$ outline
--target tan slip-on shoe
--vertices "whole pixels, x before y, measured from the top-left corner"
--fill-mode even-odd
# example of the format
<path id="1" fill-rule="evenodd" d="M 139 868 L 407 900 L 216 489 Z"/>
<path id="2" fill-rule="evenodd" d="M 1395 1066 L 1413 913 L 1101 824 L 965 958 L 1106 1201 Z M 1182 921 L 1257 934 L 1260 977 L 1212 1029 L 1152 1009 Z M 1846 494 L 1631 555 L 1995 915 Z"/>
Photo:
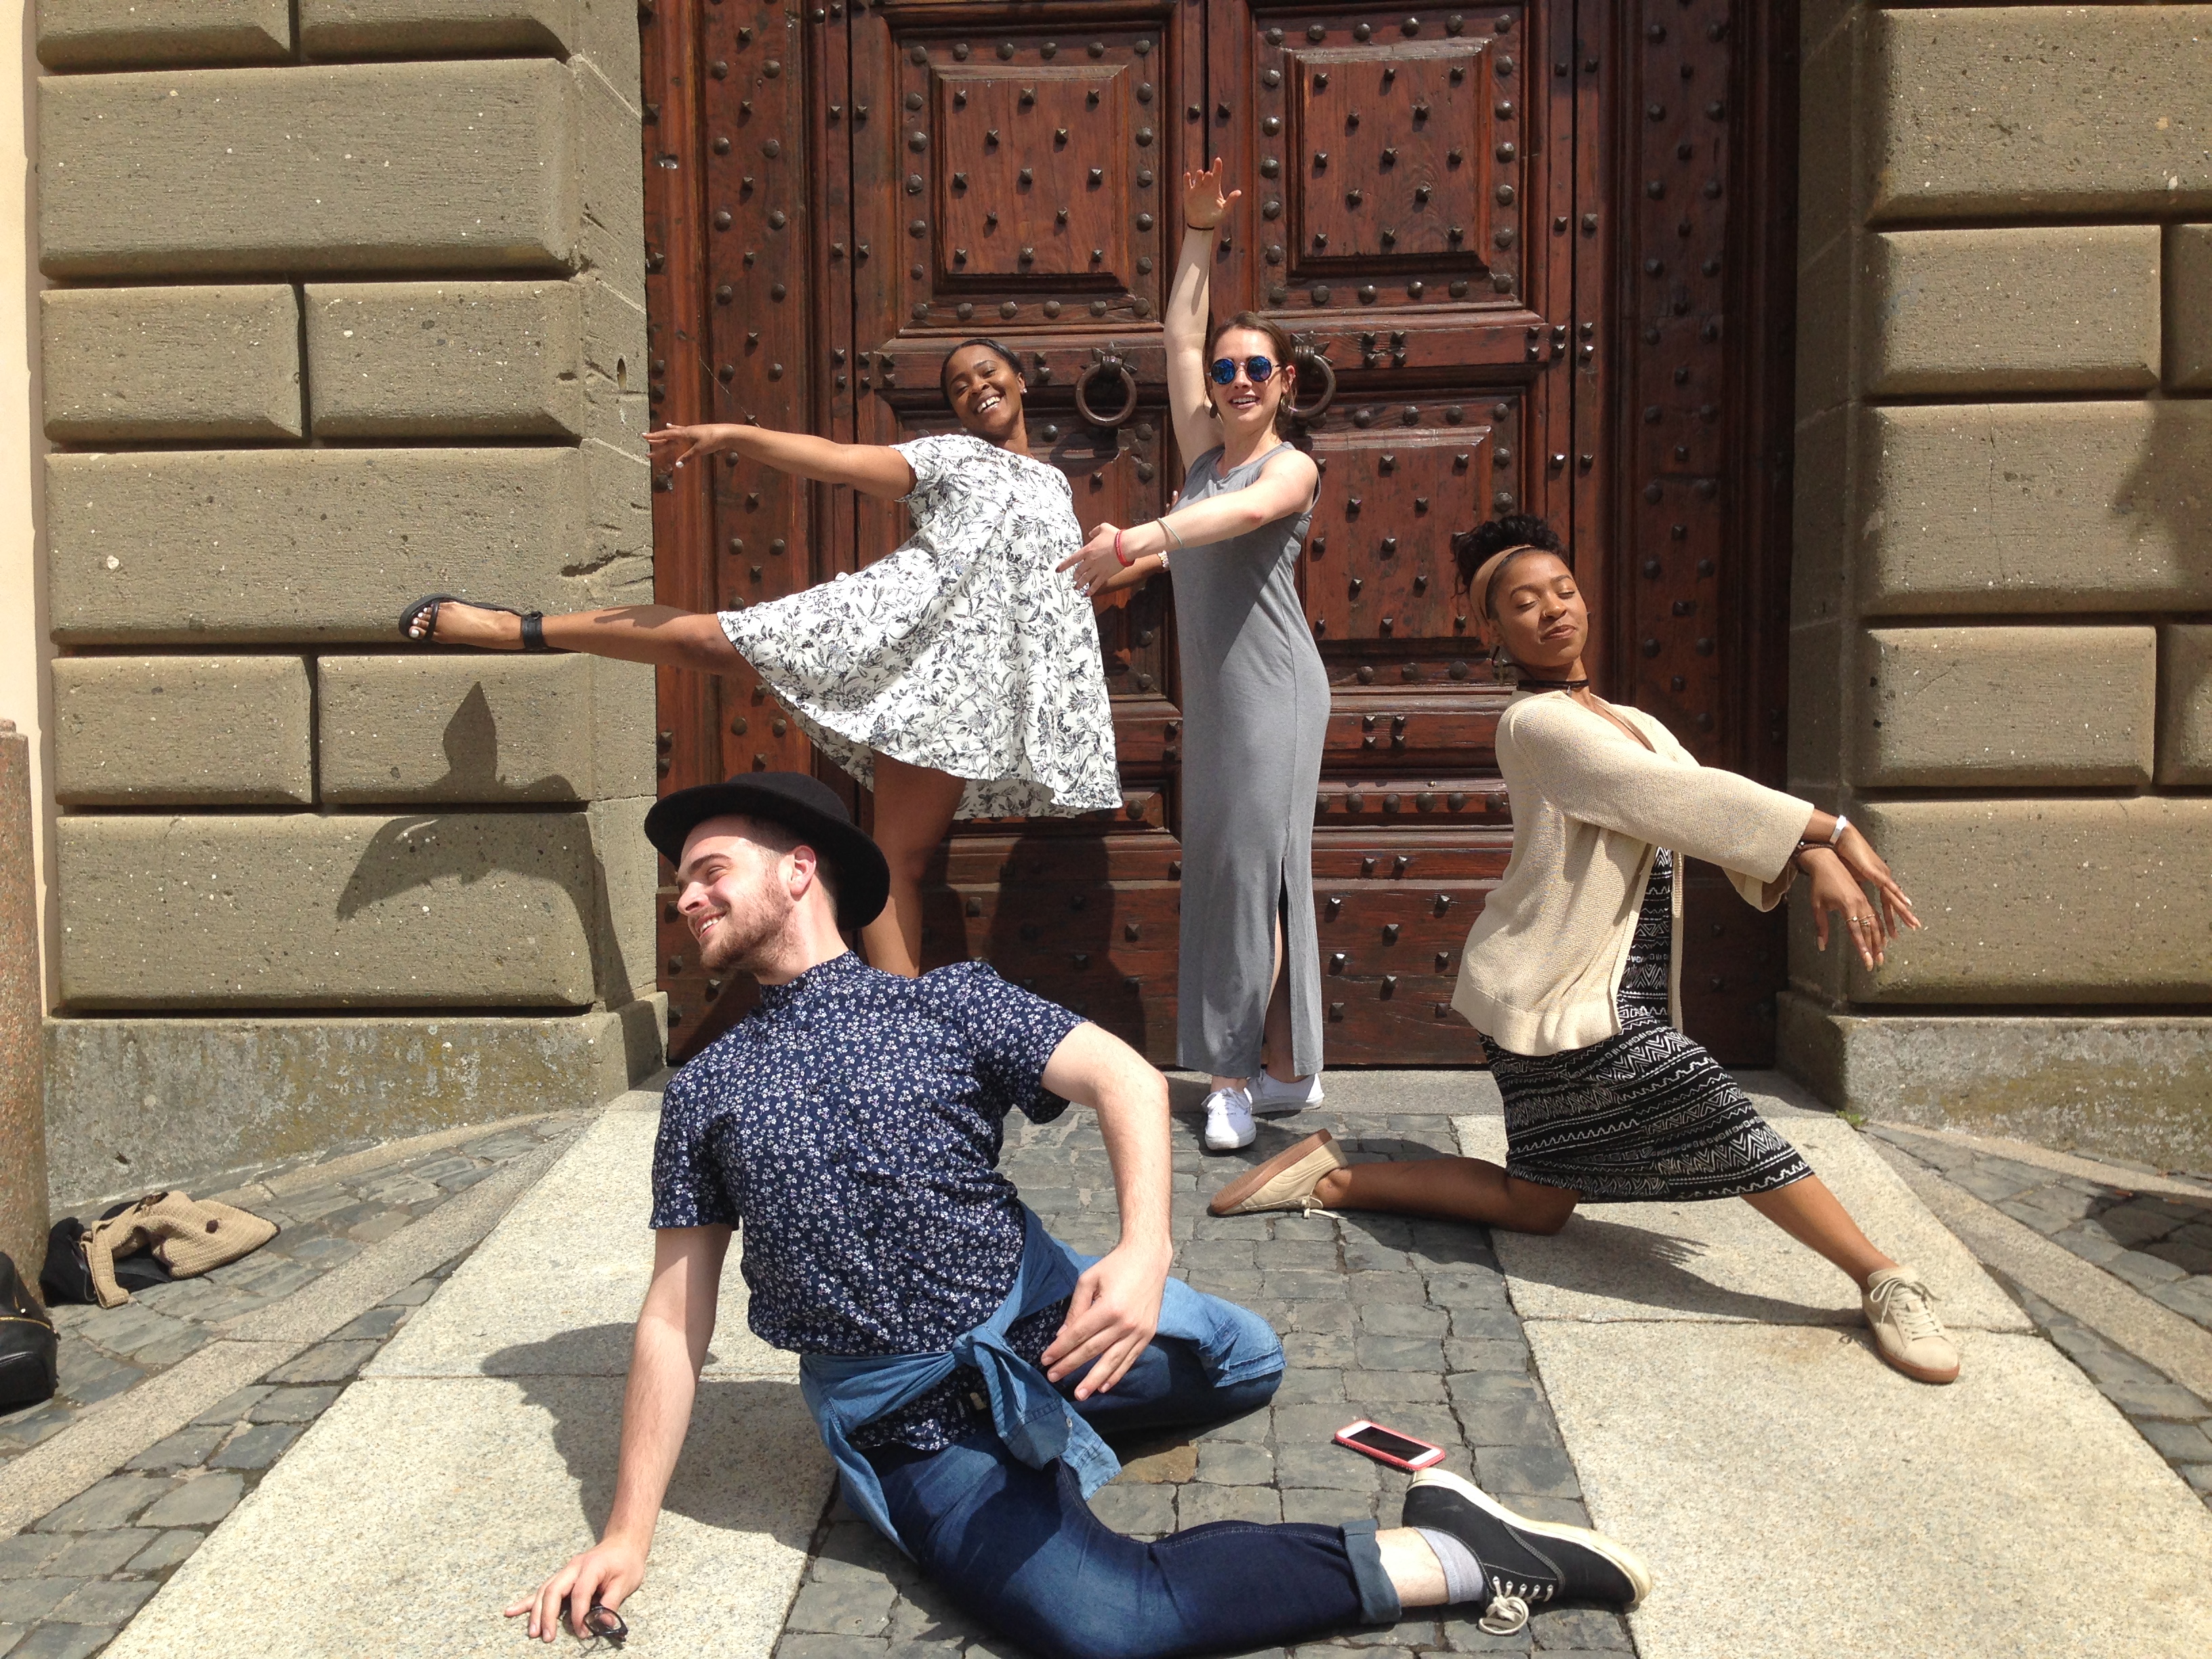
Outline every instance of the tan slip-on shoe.
<path id="1" fill-rule="evenodd" d="M 1916 1381 L 1941 1384 L 1954 1382 L 1961 1368 L 1959 1350 L 1930 1307 L 1934 1296 L 1917 1273 L 1900 1267 L 1877 1271 L 1863 1294 L 1863 1306 L 1881 1359 Z"/>
<path id="2" fill-rule="evenodd" d="M 1348 1166 L 1349 1161 L 1326 1129 L 1301 1139 L 1224 1187 L 1208 1203 L 1209 1212 L 1216 1217 L 1283 1209 L 1310 1211 L 1321 1207 L 1314 1191 L 1320 1180 L 1334 1170 Z"/>

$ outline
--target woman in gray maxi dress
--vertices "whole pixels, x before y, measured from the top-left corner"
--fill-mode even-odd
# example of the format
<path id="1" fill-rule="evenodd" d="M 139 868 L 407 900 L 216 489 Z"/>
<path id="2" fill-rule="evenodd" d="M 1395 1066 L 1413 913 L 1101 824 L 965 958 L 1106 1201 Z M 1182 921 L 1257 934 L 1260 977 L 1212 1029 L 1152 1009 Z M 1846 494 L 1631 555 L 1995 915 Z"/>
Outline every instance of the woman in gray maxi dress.
<path id="1" fill-rule="evenodd" d="M 1178 1044 L 1181 1064 L 1212 1074 L 1204 1141 L 1217 1152 L 1251 1144 L 1254 1113 L 1292 1111 L 1321 1100 L 1322 1036 L 1318 953 L 1310 877 L 1311 824 L 1329 701 L 1329 684 L 1296 591 L 1296 568 L 1320 481 L 1314 461 L 1279 438 L 1279 420 L 1294 381 L 1291 341 L 1276 323 L 1240 313 L 1208 333 L 1208 270 L 1218 225 L 1239 192 L 1220 193 L 1218 165 L 1185 179 L 1185 240 L 1164 321 L 1170 400 L 1179 450 L 1191 460 L 1183 492 L 1170 514 L 1132 529 L 1103 525 L 1067 565 L 1088 593 L 1139 579 L 1173 560 L 1184 732 Z"/>
<path id="2" fill-rule="evenodd" d="M 1260 1071 L 1261 1027 L 1274 980 L 1278 918 L 1289 1006 L 1290 1054 L 1273 1055 L 1278 1069 L 1303 1079 L 1321 1071 L 1322 1040 L 1311 860 L 1313 809 L 1321 769 L 1331 690 L 1295 586 L 1296 568 L 1312 514 L 1306 510 L 1192 553 L 1174 568 L 1183 718 L 1182 915 L 1178 1034 L 1181 1063 L 1216 1075 L 1249 1077 Z M 1194 462 L 1181 497 L 1181 509 L 1252 485 L 1267 459 L 1267 453 L 1224 472 L 1218 447 Z"/>

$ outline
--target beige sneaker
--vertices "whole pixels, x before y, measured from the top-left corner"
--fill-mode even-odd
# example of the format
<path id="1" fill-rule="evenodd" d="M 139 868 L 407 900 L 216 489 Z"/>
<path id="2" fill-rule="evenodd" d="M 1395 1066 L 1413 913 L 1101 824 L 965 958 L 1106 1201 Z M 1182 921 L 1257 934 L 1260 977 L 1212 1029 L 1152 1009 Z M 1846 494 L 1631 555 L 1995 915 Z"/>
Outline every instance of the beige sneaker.
<path id="1" fill-rule="evenodd" d="M 1881 1358 L 1893 1368 L 1915 1379 L 1931 1383 L 1949 1383 L 1958 1377 L 1960 1364 L 1959 1350 L 1930 1307 L 1934 1295 L 1915 1273 L 1903 1267 L 1877 1271 L 1863 1295 L 1863 1308 Z"/>
<path id="2" fill-rule="evenodd" d="M 1304 1138 L 1226 1185 L 1209 1201 L 1209 1212 L 1218 1217 L 1280 1209 L 1297 1209 L 1309 1212 L 1322 1206 L 1314 1194 L 1320 1179 L 1350 1163 L 1326 1129 Z"/>

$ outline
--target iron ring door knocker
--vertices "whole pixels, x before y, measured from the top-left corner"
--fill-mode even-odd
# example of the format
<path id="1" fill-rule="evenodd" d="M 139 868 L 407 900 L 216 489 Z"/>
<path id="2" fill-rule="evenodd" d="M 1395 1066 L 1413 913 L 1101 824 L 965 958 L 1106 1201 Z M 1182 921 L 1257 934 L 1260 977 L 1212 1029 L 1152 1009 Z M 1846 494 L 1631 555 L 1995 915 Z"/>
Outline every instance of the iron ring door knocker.
<path id="1" fill-rule="evenodd" d="M 1285 415 L 1302 424 L 1310 424 L 1320 418 L 1330 406 L 1338 389 L 1335 370 L 1323 354 L 1312 344 L 1310 337 L 1300 337 L 1294 351 L 1291 369 L 1293 375 L 1307 368 L 1318 369 L 1322 378 L 1322 389 L 1311 401 L 1302 405 L 1296 401 L 1297 382 L 1294 377 Z"/>
<path id="2" fill-rule="evenodd" d="M 1073 398 L 1079 414 L 1093 427 L 1109 429 L 1118 428 L 1132 419 L 1139 405 L 1140 392 L 1138 380 L 1119 353 L 1118 343 L 1103 348 L 1092 347 L 1093 363 L 1077 381 Z M 1119 375 L 1125 388 L 1124 402 L 1117 410 L 1102 414 L 1091 406 L 1089 393 L 1093 384 L 1101 375 Z"/>

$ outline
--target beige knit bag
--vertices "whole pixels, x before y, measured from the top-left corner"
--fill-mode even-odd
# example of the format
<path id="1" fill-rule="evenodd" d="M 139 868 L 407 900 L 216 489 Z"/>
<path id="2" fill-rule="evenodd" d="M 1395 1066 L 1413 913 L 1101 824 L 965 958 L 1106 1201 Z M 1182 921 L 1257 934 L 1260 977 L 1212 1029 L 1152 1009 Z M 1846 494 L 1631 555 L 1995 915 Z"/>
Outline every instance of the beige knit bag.
<path id="1" fill-rule="evenodd" d="M 86 1238 L 87 1260 L 94 1288 L 102 1308 L 112 1308 L 131 1299 L 115 1279 L 113 1260 L 148 1249 L 178 1278 L 194 1277 L 236 1260 L 260 1247 L 277 1234 L 277 1225 L 244 1211 L 212 1200 L 196 1200 L 180 1191 L 148 1194 L 129 1210 L 96 1224 Z"/>

